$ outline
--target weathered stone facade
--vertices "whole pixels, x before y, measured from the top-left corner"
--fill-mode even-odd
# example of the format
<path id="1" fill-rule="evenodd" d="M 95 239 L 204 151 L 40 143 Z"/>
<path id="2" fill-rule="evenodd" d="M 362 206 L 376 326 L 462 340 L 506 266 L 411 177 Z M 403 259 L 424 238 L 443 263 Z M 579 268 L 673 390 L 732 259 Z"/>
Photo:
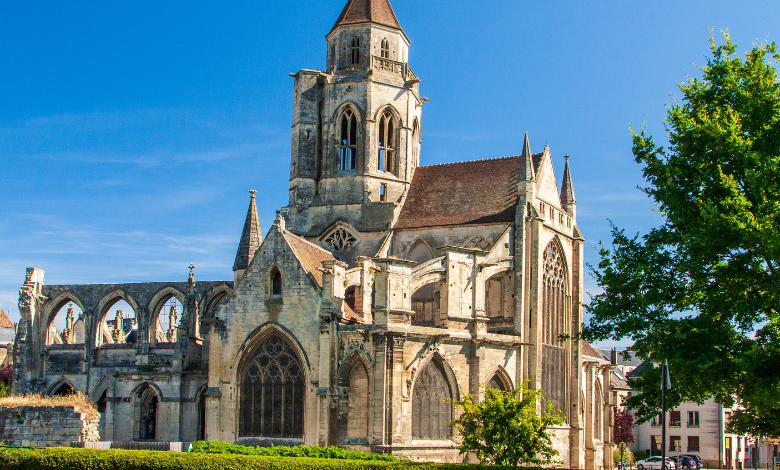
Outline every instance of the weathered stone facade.
<path id="1" fill-rule="evenodd" d="M 0 408 L 0 437 L 7 445 L 20 446 L 47 447 L 54 446 L 70 446 L 72 442 L 90 442 L 99 440 L 98 429 L 98 419 L 97 415 L 77 411 L 71 406 L 23 406 L 11 408 Z"/>
<path id="2" fill-rule="evenodd" d="M 559 191 L 550 150 L 533 154 L 527 136 L 520 156 L 425 167 L 420 165 L 422 106 L 418 79 L 408 65 L 409 42 L 387 0 L 350 0 L 327 38 L 327 71 L 303 70 L 295 74 L 290 199 L 263 240 L 260 233 L 253 193 L 235 264 L 233 282 L 190 282 L 104 286 L 44 286 L 42 270 L 31 269 L 20 296 L 21 321 L 15 353 L 20 364 L 16 388 L 53 392 L 63 381 L 98 398 L 106 391 L 105 440 L 150 439 L 184 441 L 202 437 L 223 441 L 336 445 L 429 460 L 461 461 L 449 424 L 456 410 L 445 399 L 485 393 L 481 385 L 513 390 L 526 380 L 566 414 L 566 424 L 555 430 L 555 442 L 566 467 L 599 468 L 610 459 L 609 361 L 588 355 L 591 346 L 571 339 L 582 326 L 583 240 L 576 223 L 576 203 L 567 159 Z M 106 307 L 118 297 L 132 304 L 139 325 L 136 343 L 100 344 L 95 337 Z M 68 301 L 76 302 L 85 314 L 85 345 L 51 345 L 45 338 L 52 314 Z M 158 343 L 152 333 L 160 306 L 173 296 L 184 305 L 176 342 Z"/>

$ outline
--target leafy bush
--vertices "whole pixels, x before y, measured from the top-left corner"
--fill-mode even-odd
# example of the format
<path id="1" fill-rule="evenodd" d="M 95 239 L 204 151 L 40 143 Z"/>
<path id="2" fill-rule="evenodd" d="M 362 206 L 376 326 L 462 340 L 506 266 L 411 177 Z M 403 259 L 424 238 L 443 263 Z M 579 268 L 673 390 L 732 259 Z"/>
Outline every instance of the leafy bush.
<path id="1" fill-rule="evenodd" d="M 345 450 L 334 446 L 325 447 L 309 446 L 300 445 L 295 447 L 277 446 L 268 447 L 248 446 L 216 441 L 199 441 L 192 444 L 192 452 L 211 454 L 230 454 L 264 456 L 297 457 L 328 459 L 359 460 L 395 462 L 399 460 L 390 455 Z"/>
<path id="2" fill-rule="evenodd" d="M 635 455 L 630 449 L 626 448 L 623 453 L 622 457 L 627 466 L 633 466 L 636 461 Z M 618 461 L 619 462 L 621 458 L 621 454 L 618 448 L 613 451 L 613 460 L 616 466 Z"/>
<path id="3" fill-rule="evenodd" d="M 649 455 L 647 451 L 643 450 L 637 450 L 633 452 L 635 460 L 636 461 L 643 460 L 649 457 Z"/>

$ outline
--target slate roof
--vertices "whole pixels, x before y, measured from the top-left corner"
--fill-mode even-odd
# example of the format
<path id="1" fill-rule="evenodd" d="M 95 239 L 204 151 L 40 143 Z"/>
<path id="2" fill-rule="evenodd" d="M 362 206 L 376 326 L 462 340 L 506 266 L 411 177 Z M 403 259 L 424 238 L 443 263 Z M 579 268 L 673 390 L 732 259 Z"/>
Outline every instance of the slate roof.
<path id="1" fill-rule="evenodd" d="M 0 328 L 14 328 L 14 324 L 12 323 L 5 312 L 0 307 Z"/>
<path id="2" fill-rule="evenodd" d="M 233 271 L 246 269 L 251 261 L 255 253 L 262 243 L 262 233 L 259 222 L 255 199 L 255 191 L 251 191 L 251 199 L 234 264 Z"/>
<path id="3" fill-rule="evenodd" d="M 349 0 L 332 29 L 328 35 L 338 28 L 338 26 L 367 23 L 373 23 L 382 25 L 403 31 L 392 8 L 388 0 Z"/>
<path id="4" fill-rule="evenodd" d="M 394 228 L 401 229 L 453 225 L 478 224 L 498 222 L 513 222 L 518 194 L 518 184 L 523 158 L 518 156 L 500 158 L 418 167 L 415 171 L 405 202 Z"/>
<path id="5" fill-rule="evenodd" d="M 311 274 L 320 288 L 323 286 L 323 273 L 320 269 L 323 261 L 336 259 L 330 252 L 314 244 L 287 231 L 283 231 L 282 234 L 305 270 Z"/>

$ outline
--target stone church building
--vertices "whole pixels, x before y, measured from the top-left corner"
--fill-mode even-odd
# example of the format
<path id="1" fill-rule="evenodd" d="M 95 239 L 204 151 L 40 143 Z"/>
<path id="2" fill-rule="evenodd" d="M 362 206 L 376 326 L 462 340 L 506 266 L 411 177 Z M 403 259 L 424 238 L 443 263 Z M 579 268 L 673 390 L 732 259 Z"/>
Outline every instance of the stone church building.
<path id="1" fill-rule="evenodd" d="M 582 325 L 584 238 L 578 229 L 572 176 L 566 159 L 559 188 L 549 147 L 534 154 L 527 135 L 518 156 L 421 167 L 422 109 L 427 100 L 420 95 L 420 81 L 408 64 L 410 44 L 388 0 L 350 0 L 327 35 L 326 70 L 302 70 L 295 75 L 289 201 L 263 239 L 253 193 L 230 281 L 196 282 L 191 265 L 188 281 L 101 285 L 46 285 L 42 269 L 30 268 L 19 296 L 21 319 L 15 342 L 15 392 L 59 393 L 76 389 L 93 397 L 102 412 L 102 440 L 219 440 L 233 442 L 335 445 L 431 460 L 463 461 L 454 445 L 459 438 L 448 425 L 457 413 L 446 399 L 484 395 L 482 384 L 508 391 L 527 381 L 566 415 L 566 424 L 556 429 L 554 440 L 566 467 L 596 469 L 611 463 L 610 361 L 588 344 L 569 339 Z M 55 315 L 66 306 L 77 307 L 63 333 L 51 327 Z M 111 312 L 118 299 L 128 303 L 134 312 Z M 161 327 L 160 317 L 168 318 L 169 329 Z M 173 298 L 182 308 L 167 308 Z"/>

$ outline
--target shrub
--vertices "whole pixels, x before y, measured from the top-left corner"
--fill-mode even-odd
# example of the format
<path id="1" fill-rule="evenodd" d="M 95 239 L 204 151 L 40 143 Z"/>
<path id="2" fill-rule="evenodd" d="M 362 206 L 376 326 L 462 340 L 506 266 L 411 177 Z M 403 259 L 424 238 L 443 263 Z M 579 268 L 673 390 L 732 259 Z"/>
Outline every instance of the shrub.
<path id="1" fill-rule="evenodd" d="M 58 396 L 48 396 L 40 394 L 9 395 L 0 398 L 0 406 L 4 407 L 39 406 L 72 406 L 77 412 L 86 413 L 91 417 L 95 418 L 99 417 L 97 409 L 95 405 L 89 397 L 79 392 L 73 394 Z"/>
<path id="2" fill-rule="evenodd" d="M 623 453 L 623 459 L 627 466 L 633 466 L 636 461 L 635 455 L 630 449 L 626 448 Z M 619 449 L 615 449 L 613 452 L 613 460 L 616 466 L 618 461 L 619 462 L 621 458 L 621 454 Z"/>
<path id="3" fill-rule="evenodd" d="M 649 455 L 647 451 L 643 450 L 637 450 L 633 452 L 635 460 L 636 461 L 643 460 L 649 457 Z"/>
<path id="4" fill-rule="evenodd" d="M 399 460 L 390 455 L 355 451 L 351 451 L 332 446 L 327 447 L 307 446 L 300 445 L 295 447 L 277 446 L 266 447 L 248 446 L 216 441 L 200 441 L 193 443 L 192 452 L 211 454 L 231 454 L 265 456 L 298 457 L 328 459 L 361 460 L 395 462 Z"/>

